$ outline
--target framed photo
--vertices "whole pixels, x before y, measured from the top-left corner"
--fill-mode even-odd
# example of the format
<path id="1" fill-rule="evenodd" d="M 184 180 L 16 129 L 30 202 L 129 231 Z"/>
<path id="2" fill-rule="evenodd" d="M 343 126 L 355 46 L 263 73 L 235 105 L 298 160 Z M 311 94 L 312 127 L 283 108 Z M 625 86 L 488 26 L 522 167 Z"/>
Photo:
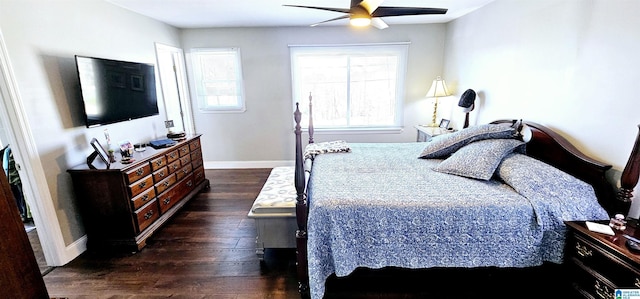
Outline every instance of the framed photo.
<path id="1" fill-rule="evenodd" d="M 105 149 L 104 149 L 96 138 L 93 138 L 90 142 L 91 145 L 94 149 L 95 150 L 93 154 L 88 157 L 87 162 L 91 168 L 91 164 L 97 155 L 98 156 L 99 156 L 102 161 L 104 162 L 108 169 L 110 166 L 109 158 L 108 154 Z"/>
<path id="2" fill-rule="evenodd" d="M 445 119 L 441 119 L 441 121 L 439 125 L 440 128 L 448 129 L 448 128 L 450 121 L 450 120 Z"/>

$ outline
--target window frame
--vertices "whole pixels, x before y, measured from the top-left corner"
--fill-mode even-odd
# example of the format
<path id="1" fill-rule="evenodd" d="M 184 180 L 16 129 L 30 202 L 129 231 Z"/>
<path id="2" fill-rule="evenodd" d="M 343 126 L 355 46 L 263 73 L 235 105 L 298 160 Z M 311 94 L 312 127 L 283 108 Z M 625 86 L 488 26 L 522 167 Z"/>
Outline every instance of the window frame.
<path id="1" fill-rule="evenodd" d="M 402 131 L 403 125 L 405 91 L 408 56 L 410 42 L 402 42 L 398 43 L 384 43 L 350 44 L 308 45 L 289 45 L 291 62 L 292 90 L 292 108 L 296 109 L 296 102 L 301 103 L 299 108 L 303 115 L 302 124 L 303 130 L 307 130 L 308 120 L 308 105 L 309 91 L 304 91 L 298 90 L 297 75 L 297 68 L 296 59 L 301 55 L 307 55 L 316 53 L 322 55 L 334 55 L 339 54 L 343 55 L 356 56 L 360 54 L 393 53 L 398 59 L 396 74 L 395 91 L 395 108 L 394 123 L 389 125 L 356 125 L 334 126 L 320 126 L 316 123 L 314 126 L 315 132 L 324 133 L 373 133 L 377 134 L 384 133 L 397 133 Z M 348 107 L 345 113 L 349 113 Z M 347 86 L 347 91 L 351 88 Z M 347 102 L 347 107 L 351 104 Z M 351 101 L 350 97 L 347 101 Z"/>
<path id="2" fill-rule="evenodd" d="M 245 99 L 244 82 L 243 77 L 241 52 L 239 47 L 217 47 L 215 48 L 193 48 L 190 50 L 193 79 L 194 95 L 197 100 L 199 112 L 207 113 L 242 113 L 246 111 Z M 237 104 L 235 105 L 209 105 L 207 102 L 206 95 L 202 94 L 200 84 L 202 84 L 202 71 L 198 62 L 199 58 L 198 56 L 204 53 L 212 53 L 214 52 L 223 52 L 234 53 L 235 76 Z"/>

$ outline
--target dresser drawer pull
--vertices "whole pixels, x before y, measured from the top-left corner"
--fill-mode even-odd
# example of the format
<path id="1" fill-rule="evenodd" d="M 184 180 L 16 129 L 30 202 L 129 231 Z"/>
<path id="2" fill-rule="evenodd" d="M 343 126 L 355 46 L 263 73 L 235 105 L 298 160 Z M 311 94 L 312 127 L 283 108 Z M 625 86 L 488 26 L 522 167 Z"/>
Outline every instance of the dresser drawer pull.
<path id="1" fill-rule="evenodd" d="M 583 245 L 579 244 L 581 243 L 576 243 L 575 247 L 576 251 L 576 253 L 582 257 L 591 257 L 593 254 L 592 250 L 588 249 L 587 246 Z"/>
<path id="2" fill-rule="evenodd" d="M 184 153 L 188 153 L 188 148 L 183 148 L 182 151 Z"/>
<path id="3" fill-rule="evenodd" d="M 179 167 L 177 166 L 179 165 L 175 164 L 171 167 L 175 170 Z"/>
<path id="4" fill-rule="evenodd" d="M 159 177 L 161 177 L 161 178 L 165 176 L 166 175 L 164 171 L 163 171 L 159 173 Z"/>
<path id="5" fill-rule="evenodd" d="M 145 188 L 147 183 L 146 184 L 146 180 L 145 182 L 141 182 L 139 185 L 140 188 Z"/>
<path id="6" fill-rule="evenodd" d="M 640 288 L 640 279 L 636 277 L 634 281 L 634 285 L 636 288 Z"/>
<path id="7" fill-rule="evenodd" d="M 140 176 L 144 174 L 144 168 L 141 168 L 137 170 L 136 173 L 137 176 Z"/>
<path id="8" fill-rule="evenodd" d="M 194 183 L 190 180 L 185 184 L 189 187 L 191 187 L 193 184 Z"/>
<path id="9" fill-rule="evenodd" d="M 166 205 L 168 205 L 171 201 L 171 199 L 172 198 L 168 197 L 167 198 L 163 200 L 163 204 Z"/>
<path id="10" fill-rule="evenodd" d="M 162 184 L 166 187 L 167 187 L 171 184 L 169 183 L 171 182 L 167 181 Z"/>
<path id="11" fill-rule="evenodd" d="M 202 173 L 197 173 L 196 177 L 198 178 L 202 177 Z"/>
<path id="12" fill-rule="evenodd" d="M 154 214 L 153 210 L 148 211 L 146 214 L 145 212 L 144 219 L 146 220 L 150 219 L 153 215 Z"/>
<path id="13" fill-rule="evenodd" d="M 159 166 L 160 166 L 164 163 L 163 162 L 162 160 L 158 160 L 157 162 L 156 160 L 156 165 Z"/>
<path id="14" fill-rule="evenodd" d="M 596 280 L 595 285 L 594 284 L 595 291 L 599 298 L 606 299 L 614 299 L 614 292 L 605 285 L 600 283 L 600 281 Z"/>
<path id="15" fill-rule="evenodd" d="M 140 199 L 144 202 L 145 202 L 149 200 L 149 196 L 150 195 L 146 194 Z"/>
<path id="16" fill-rule="evenodd" d="M 177 153 L 176 152 L 172 152 L 170 155 L 170 159 L 171 158 L 173 159 L 177 157 Z"/>
<path id="17" fill-rule="evenodd" d="M 185 174 L 186 174 L 190 171 L 188 169 L 184 169 L 183 172 Z"/>

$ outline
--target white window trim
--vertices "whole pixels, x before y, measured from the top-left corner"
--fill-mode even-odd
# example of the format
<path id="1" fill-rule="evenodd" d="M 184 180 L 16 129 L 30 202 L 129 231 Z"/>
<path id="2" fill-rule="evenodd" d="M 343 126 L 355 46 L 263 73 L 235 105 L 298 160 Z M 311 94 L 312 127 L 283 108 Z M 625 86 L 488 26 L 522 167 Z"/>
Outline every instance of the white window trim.
<path id="1" fill-rule="evenodd" d="M 314 132 L 321 134 L 369 134 L 392 133 L 397 134 L 403 132 L 403 124 L 405 89 L 406 84 L 405 79 L 407 70 L 408 54 L 410 42 L 398 42 L 394 43 L 348 44 L 333 44 L 289 45 L 290 52 L 292 81 L 292 106 L 295 111 L 296 102 L 300 99 L 309 96 L 307 91 L 297 91 L 294 81 L 295 75 L 295 54 L 300 53 L 326 52 L 326 48 L 341 48 L 345 49 L 352 48 L 356 49 L 363 47 L 390 47 L 397 46 L 403 49 L 397 49 L 400 59 L 398 69 L 396 96 L 396 123 L 388 126 L 361 126 L 339 127 L 319 127 L 314 125 Z M 303 131 L 309 130 L 305 127 Z M 304 113 L 302 117 L 307 117 Z"/>
<path id="2" fill-rule="evenodd" d="M 243 74 L 242 68 L 240 47 L 224 47 L 222 48 L 192 48 L 190 51 L 191 54 L 195 54 L 191 57 L 191 65 L 193 69 L 193 93 L 197 100 L 199 111 L 203 113 L 244 113 L 246 110 Z M 208 106 L 203 97 L 199 95 L 197 86 L 199 79 L 199 65 L 195 61 L 195 56 L 200 52 L 220 52 L 225 51 L 227 52 L 232 51 L 236 53 L 236 64 L 238 72 L 236 74 L 236 81 L 240 86 L 238 90 L 240 99 L 239 101 L 239 105 L 231 106 Z"/>

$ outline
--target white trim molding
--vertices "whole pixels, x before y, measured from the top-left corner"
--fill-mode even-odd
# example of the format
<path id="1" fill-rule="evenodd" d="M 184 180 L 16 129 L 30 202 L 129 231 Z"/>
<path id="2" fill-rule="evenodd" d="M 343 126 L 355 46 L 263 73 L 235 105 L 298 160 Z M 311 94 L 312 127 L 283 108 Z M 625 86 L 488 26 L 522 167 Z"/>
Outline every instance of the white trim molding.
<path id="1" fill-rule="evenodd" d="M 20 96 L 10 62 L 4 38 L 0 29 L 0 120 L 6 129 L 9 144 L 16 145 L 11 148 L 16 162 L 19 166 L 19 171 L 26 199 L 31 208 L 35 224 L 38 230 L 38 234 L 47 264 L 51 266 L 60 266 L 67 263 L 79 255 L 79 252 L 86 250 L 81 243 L 77 248 L 69 249 L 65 245 L 58 219 L 48 186 L 35 141 L 32 134 Z"/>
<path id="2" fill-rule="evenodd" d="M 283 166 L 294 166 L 294 160 L 275 160 L 273 161 L 204 161 L 204 169 L 238 169 L 261 168 L 271 168 Z"/>

